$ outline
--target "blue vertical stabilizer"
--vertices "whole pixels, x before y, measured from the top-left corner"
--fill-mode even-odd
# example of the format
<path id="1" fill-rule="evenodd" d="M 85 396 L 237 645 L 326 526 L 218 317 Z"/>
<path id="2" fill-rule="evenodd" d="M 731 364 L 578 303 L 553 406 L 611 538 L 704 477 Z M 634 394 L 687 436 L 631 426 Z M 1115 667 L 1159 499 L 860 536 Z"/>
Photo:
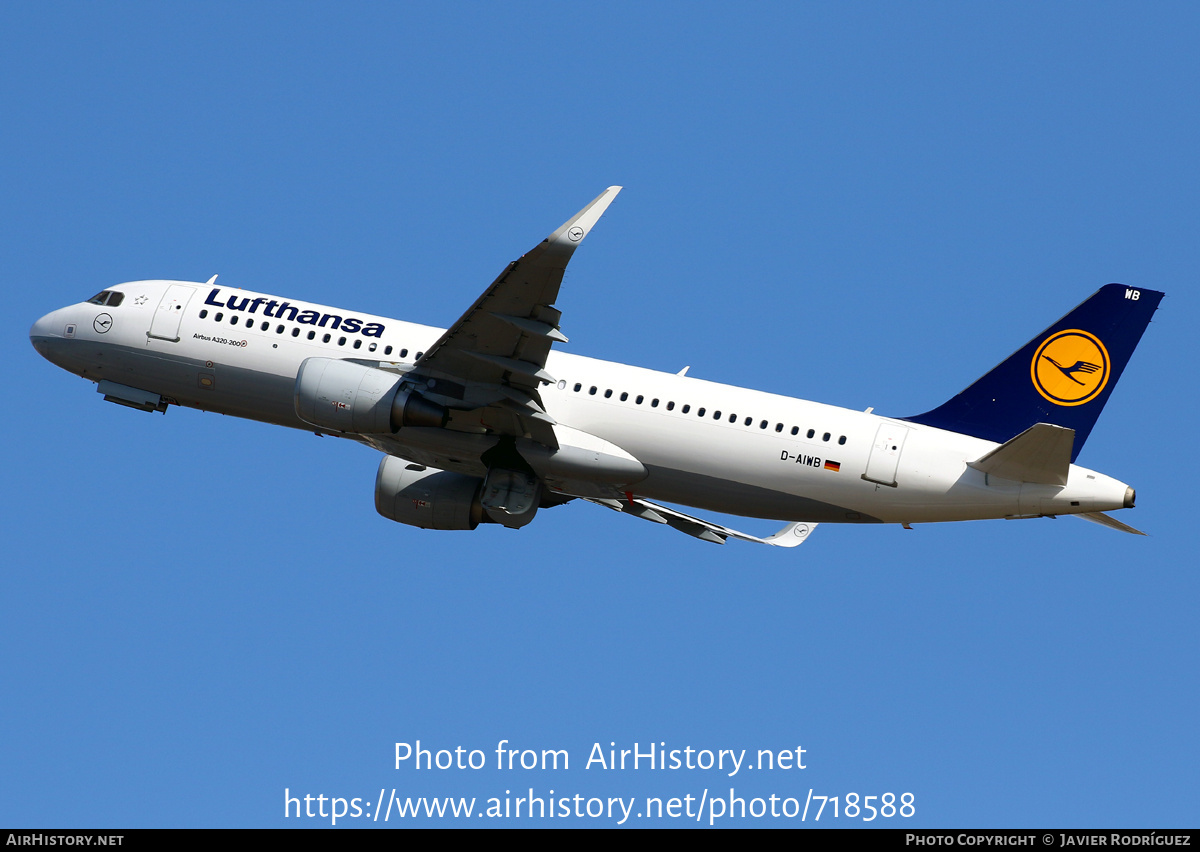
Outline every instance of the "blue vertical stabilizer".
<path id="1" fill-rule="evenodd" d="M 1075 439 L 1070 461 L 1076 458 L 1164 294 L 1157 291 L 1108 284 L 955 397 L 931 411 L 902 419 L 1003 444 L 1037 423 L 1047 423 L 1075 430 Z"/>

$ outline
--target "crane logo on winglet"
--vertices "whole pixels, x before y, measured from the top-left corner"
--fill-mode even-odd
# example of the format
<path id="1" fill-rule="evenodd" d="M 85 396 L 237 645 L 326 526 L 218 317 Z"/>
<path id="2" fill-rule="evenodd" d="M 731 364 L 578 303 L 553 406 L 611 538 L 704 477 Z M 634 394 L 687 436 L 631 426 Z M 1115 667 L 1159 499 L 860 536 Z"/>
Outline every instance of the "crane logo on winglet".
<path id="1" fill-rule="evenodd" d="M 1048 337 L 1037 349 L 1031 362 L 1031 375 L 1033 383 L 1039 394 L 1054 404 L 1062 406 L 1077 406 L 1091 401 L 1104 389 L 1111 371 L 1111 363 L 1105 346 L 1094 334 L 1077 329 L 1057 331 Z"/>

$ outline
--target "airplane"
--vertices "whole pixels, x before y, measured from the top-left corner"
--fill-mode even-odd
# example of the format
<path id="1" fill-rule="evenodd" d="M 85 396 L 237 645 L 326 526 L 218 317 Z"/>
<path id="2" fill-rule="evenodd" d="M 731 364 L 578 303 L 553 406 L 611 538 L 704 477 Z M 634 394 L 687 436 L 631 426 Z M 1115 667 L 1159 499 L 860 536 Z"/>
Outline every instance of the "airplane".
<path id="1" fill-rule="evenodd" d="M 1145 534 L 1104 513 L 1134 506 L 1135 491 L 1121 481 L 1073 464 L 1164 293 L 1116 284 L 1103 287 L 962 392 L 923 415 L 888 417 L 698 379 L 565 353 L 558 293 L 568 262 L 622 188 L 613 185 L 505 270 L 447 330 L 224 286 L 215 275 L 205 283 L 165 280 L 126 282 L 38 319 L 29 333 L 34 348 L 50 362 L 95 383 L 104 400 L 147 412 L 164 412 L 175 404 L 356 440 L 383 453 L 375 484 L 375 509 L 388 520 L 432 530 L 472 530 L 484 522 L 521 529 L 541 510 L 580 499 L 722 545 L 729 538 L 790 548 L 804 542 L 819 523 L 916 523 L 1073 515 L 1123 532 Z M 779 532 L 762 539 L 666 506 L 788 522 Z"/>

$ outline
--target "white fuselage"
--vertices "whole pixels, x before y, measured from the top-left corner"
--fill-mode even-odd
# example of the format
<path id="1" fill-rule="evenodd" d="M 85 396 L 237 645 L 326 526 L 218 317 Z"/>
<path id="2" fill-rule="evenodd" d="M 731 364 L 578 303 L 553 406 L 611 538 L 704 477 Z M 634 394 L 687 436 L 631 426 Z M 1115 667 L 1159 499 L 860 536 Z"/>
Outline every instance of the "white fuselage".
<path id="1" fill-rule="evenodd" d="M 993 442 L 896 419 L 551 350 L 545 369 L 555 380 L 539 388 L 546 412 L 558 424 L 605 440 L 639 460 L 648 475 L 631 486 L 633 495 L 725 513 L 790 521 L 908 523 L 1108 511 L 1125 506 L 1127 485 L 1073 464 L 1065 487 L 1015 482 L 985 475 L 967 465 L 998 446 Z M 222 287 L 186 282 L 146 281 L 111 288 L 124 295 L 118 307 L 81 303 L 47 314 L 30 331 L 35 345 L 49 360 L 83 377 L 160 395 L 165 402 L 313 431 L 296 413 L 294 397 L 297 372 L 308 357 L 350 359 L 404 373 L 441 336 L 442 329 Z M 404 427 L 392 436 L 347 435 L 391 454 L 439 468 L 477 475 L 485 473 L 478 454 L 480 436 L 440 429 Z"/>

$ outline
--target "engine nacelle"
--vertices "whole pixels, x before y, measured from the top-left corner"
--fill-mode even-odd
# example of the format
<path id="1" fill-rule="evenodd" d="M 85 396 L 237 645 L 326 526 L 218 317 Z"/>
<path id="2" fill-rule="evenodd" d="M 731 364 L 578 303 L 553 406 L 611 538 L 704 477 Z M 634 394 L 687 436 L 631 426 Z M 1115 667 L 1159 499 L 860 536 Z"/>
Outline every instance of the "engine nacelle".
<path id="1" fill-rule="evenodd" d="M 484 480 L 479 478 L 413 464 L 392 456 L 385 456 L 379 467 L 375 489 L 375 501 L 377 512 L 386 518 L 402 523 L 428 529 L 449 530 L 473 530 L 481 523 L 492 522 L 483 509 L 480 497 Z"/>
<path id="2" fill-rule="evenodd" d="M 297 375 L 295 387 L 295 409 L 298 417 L 305 422 L 333 431 L 358 434 L 392 434 L 404 426 L 444 426 L 448 418 L 448 410 L 409 390 L 400 390 L 401 378 L 393 373 L 348 361 L 313 357 L 303 362 Z"/>

